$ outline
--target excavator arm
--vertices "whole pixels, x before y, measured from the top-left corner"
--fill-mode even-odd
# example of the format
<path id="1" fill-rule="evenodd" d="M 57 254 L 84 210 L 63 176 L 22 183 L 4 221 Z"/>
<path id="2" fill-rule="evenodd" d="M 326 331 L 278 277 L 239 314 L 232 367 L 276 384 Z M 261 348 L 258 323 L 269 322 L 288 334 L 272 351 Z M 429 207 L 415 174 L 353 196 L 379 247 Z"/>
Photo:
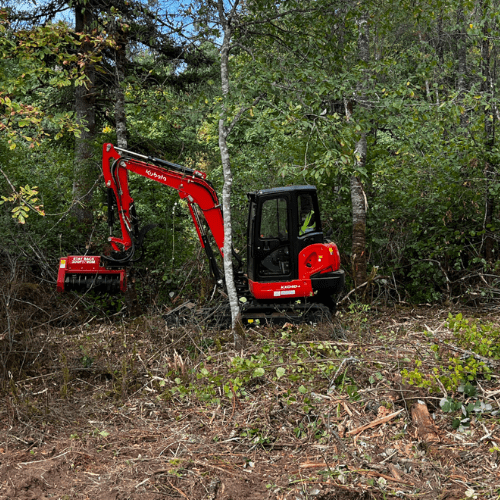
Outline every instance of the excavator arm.
<path id="1" fill-rule="evenodd" d="M 108 190 L 108 224 L 110 228 L 109 241 L 113 250 L 113 256 L 87 257 L 82 268 L 83 257 L 66 257 L 60 260 L 58 279 L 58 291 L 72 289 L 88 289 L 95 286 L 106 278 L 106 292 L 118 287 L 123 292 L 126 288 L 125 272 L 121 268 L 134 261 L 134 255 L 144 236 L 144 231 L 139 230 L 137 216 L 135 212 L 134 201 L 129 190 L 128 172 L 132 172 L 177 190 L 181 199 L 187 202 L 201 245 L 207 254 L 211 271 L 219 285 L 223 285 L 223 276 L 209 242 L 209 236 L 202 221 L 204 216 L 219 252 L 223 256 L 224 230 L 222 210 L 216 191 L 210 182 L 206 180 L 205 173 L 163 160 L 131 152 L 107 143 L 103 145 L 102 167 L 105 183 Z M 114 221 L 114 205 L 116 205 L 121 231 L 121 237 L 116 237 L 111 234 Z"/>
<path id="2" fill-rule="evenodd" d="M 133 259 L 135 240 L 139 234 L 134 206 L 134 201 L 130 194 L 128 183 L 128 172 L 132 172 L 160 183 L 178 191 L 180 198 L 187 202 L 201 245 L 206 251 L 212 271 L 218 282 L 222 279 L 222 275 L 218 267 L 209 242 L 207 233 L 200 215 L 203 214 L 215 241 L 220 254 L 223 255 L 224 238 L 224 231 L 222 210 L 217 193 L 211 183 L 207 181 L 205 173 L 163 160 L 130 152 L 107 143 L 103 147 L 102 167 L 106 186 L 113 193 L 118 213 L 122 233 L 121 237 L 110 236 L 109 241 L 113 249 L 126 255 L 117 261 L 124 264 Z"/>

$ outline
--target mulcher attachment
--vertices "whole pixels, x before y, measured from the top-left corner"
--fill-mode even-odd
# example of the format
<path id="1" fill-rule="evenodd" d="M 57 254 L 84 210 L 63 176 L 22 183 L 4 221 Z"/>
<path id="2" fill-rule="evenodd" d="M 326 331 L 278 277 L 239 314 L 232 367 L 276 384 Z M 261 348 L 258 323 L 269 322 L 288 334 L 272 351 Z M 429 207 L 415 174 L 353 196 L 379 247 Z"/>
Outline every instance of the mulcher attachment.
<path id="1" fill-rule="evenodd" d="M 100 256 L 68 256 L 60 259 L 57 284 L 57 289 L 59 292 L 70 291 L 85 292 L 91 289 L 97 291 L 111 293 L 125 292 L 127 287 L 126 282 L 126 273 L 125 269 L 109 269 L 103 266 Z"/>

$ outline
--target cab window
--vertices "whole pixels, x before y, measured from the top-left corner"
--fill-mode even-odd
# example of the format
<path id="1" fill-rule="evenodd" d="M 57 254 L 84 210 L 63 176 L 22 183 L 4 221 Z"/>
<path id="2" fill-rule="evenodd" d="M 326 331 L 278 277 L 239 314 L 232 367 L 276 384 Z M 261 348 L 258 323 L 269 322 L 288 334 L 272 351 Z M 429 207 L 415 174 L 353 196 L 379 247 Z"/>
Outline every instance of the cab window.
<path id="1" fill-rule="evenodd" d="M 302 194 L 298 196 L 298 210 L 299 236 L 302 236 L 308 233 L 316 230 L 316 214 L 315 214 L 312 196 L 308 194 Z"/>
<path id="2" fill-rule="evenodd" d="M 262 239 L 288 239 L 288 229 L 287 206 L 286 198 L 274 198 L 276 199 L 267 200 L 263 203 L 261 216 L 260 237 Z"/>

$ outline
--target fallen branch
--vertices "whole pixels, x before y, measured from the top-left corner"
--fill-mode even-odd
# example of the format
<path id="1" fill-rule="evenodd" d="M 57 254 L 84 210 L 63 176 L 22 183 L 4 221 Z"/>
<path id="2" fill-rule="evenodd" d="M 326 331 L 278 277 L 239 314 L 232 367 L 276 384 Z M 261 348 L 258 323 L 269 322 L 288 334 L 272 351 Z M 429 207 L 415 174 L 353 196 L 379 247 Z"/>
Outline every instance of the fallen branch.
<path id="1" fill-rule="evenodd" d="M 357 428 L 347 432 L 347 435 L 356 435 L 366 430 L 377 426 L 387 422 L 393 419 L 405 410 L 403 409 L 398 411 L 381 418 L 376 419 L 369 423 Z"/>
<path id="2" fill-rule="evenodd" d="M 189 500 L 189 497 L 181 490 L 175 486 L 173 485 L 171 481 L 167 479 L 167 481 L 173 489 L 174 489 L 179 493 L 185 498 L 188 500 Z"/>
<path id="3" fill-rule="evenodd" d="M 361 474 L 373 477 L 381 477 L 387 480 L 403 484 L 414 485 L 414 483 L 412 482 L 400 479 L 397 479 L 391 476 L 374 471 L 359 471 L 354 470 L 351 472 L 357 472 Z"/>
<path id="4" fill-rule="evenodd" d="M 378 275 L 370 279 L 353 289 L 348 293 L 337 303 L 341 304 L 348 299 L 350 295 L 354 293 L 358 290 L 375 281 L 381 279 L 390 279 L 390 277 L 381 275 Z"/>

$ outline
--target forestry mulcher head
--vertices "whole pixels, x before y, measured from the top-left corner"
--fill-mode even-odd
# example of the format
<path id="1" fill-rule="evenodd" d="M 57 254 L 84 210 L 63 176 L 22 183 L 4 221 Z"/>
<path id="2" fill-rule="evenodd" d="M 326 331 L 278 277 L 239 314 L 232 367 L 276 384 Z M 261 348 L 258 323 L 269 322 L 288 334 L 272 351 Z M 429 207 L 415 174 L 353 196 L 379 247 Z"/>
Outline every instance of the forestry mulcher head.
<path id="1" fill-rule="evenodd" d="M 85 292 L 91 289 L 100 292 L 114 293 L 126 291 L 126 273 L 125 269 L 109 269 L 103 266 L 103 259 L 98 256 L 68 256 L 60 259 L 57 284 L 57 288 L 58 292 L 71 291 Z"/>

